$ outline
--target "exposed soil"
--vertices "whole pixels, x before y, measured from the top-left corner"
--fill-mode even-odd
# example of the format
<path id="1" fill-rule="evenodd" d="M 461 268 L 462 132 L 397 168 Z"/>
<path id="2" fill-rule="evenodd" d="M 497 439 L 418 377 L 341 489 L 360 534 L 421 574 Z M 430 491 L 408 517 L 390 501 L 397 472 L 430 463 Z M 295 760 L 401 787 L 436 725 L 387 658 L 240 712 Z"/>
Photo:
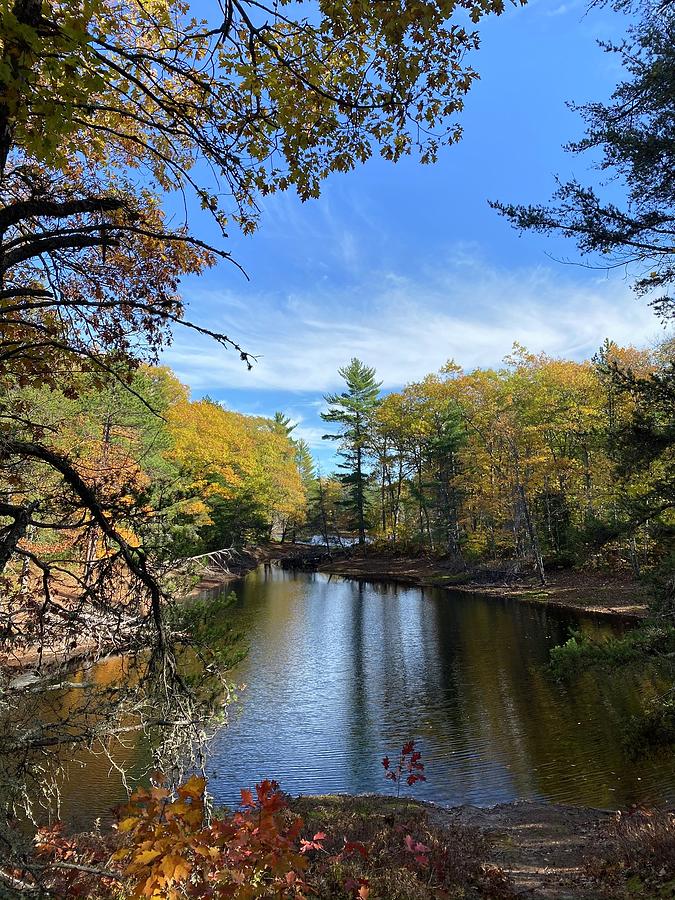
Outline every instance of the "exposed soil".
<path id="1" fill-rule="evenodd" d="M 485 809 L 465 805 L 451 810 L 434 809 L 431 817 L 443 822 L 476 826 L 491 839 L 492 849 L 488 862 L 500 866 L 513 880 L 517 893 L 535 900 L 582 900 L 599 897 L 598 890 L 583 873 L 583 862 L 592 849 L 599 824 L 610 815 L 607 811 L 539 802 L 516 802 Z"/>
<path id="2" fill-rule="evenodd" d="M 547 584 L 543 587 L 534 575 L 513 575 L 488 564 L 460 573 L 451 561 L 429 557 L 405 557 L 361 552 L 354 550 L 327 552 L 324 547 L 295 543 L 268 543 L 239 552 L 228 565 L 227 570 L 212 570 L 205 574 L 192 593 L 215 588 L 243 576 L 261 564 L 278 561 L 284 567 L 318 571 L 367 581 L 389 581 L 423 587 L 436 587 L 494 597 L 509 597 L 527 602 L 573 609 L 599 615 L 609 615 L 638 619 L 647 616 L 649 595 L 645 587 L 624 571 L 553 569 L 547 573 Z"/>
<path id="3" fill-rule="evenodd" d="M 463 827 L 478 828 L 488 839 L 489 849 L 483 863 L 501 868 L 512 880 L 516 895 L 537 900 L 589 900 L 600 896 L 598 888 L 584 873 L 584 860 L 592 851 L 599 825 L 611 815 L 608 811 L 538 802 L 515 802 L 488 808 L 465 806 L 447 809 L 432 804 L 371 795 L 361 797 L 341 796 L 300 798 L 297 810 L 304 816 L 315 806 L 326 819 L 326 831 L 331 830 L 331 814 L 337 818 L 348 809 L 359 808 L 362 815 L 409 818 L 425 814 L 430 824 L 439 827 Z"/>

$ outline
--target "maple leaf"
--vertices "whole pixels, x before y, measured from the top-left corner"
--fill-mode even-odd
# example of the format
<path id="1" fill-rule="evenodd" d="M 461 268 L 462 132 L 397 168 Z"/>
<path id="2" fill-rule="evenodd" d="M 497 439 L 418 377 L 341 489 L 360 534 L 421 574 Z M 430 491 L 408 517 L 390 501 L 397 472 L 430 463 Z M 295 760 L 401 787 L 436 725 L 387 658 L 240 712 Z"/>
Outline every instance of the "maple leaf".
<path id="1" fill-rule="evenodd" d="M 178 788 L 177 792 L 180 798 L 187 797 L 199 800 L 203 798 L 206 783 L 205 778 L 193 775 L 186 783 Z"/>
<path id="2" fill-rule="evenodd" d="M 349 841 L 345 836 L 344 841 L 344 845 L 342 854 L 346 856 L 356 851 L 365 859 L 368 857 L 368 853 L 367 849 L 363 843 L 359 841 Z"/>

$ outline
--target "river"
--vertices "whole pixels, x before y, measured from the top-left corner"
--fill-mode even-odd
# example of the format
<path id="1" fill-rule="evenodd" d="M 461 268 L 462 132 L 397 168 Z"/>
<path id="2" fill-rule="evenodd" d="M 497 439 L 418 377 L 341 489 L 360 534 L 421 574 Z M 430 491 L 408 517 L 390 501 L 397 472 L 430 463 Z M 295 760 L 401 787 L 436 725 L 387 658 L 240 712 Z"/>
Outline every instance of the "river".
<path id="1" fill-rule="evenodd" d="M 539 799 L 617 809 L 635 803 L 660 805 L 675 802 L 675 762 L 666 758 L 632 761 L 619 740 L 623 721 L 638 708 L 640 693 L 655 693 L 661 688 L 646 676 L 583 675 L 570 684 L 558 684 L 547 672 L 549 648 L 566 640 L 571 626 L 603 635 L 621 631 L 621 623 L 534 605 L 443 590 L 361 582 L 313 573 L 293 573 L 267 565 L 227 588 L 238 596 L 231 613 L 234 625 L 246 633 L 250 652 L 233 673 L 233 681 L 245 685 L 239 705 L 231 710 L 230 724 L 217 733 L 208 759 L 209 788 L 218 803 L 234 804 L 240 788 L 264 777 L 276 778 L 289 793 L 391 792 L 380 761 L 385 754 L 393 757 L 404 742 L 414 739 L 426 766 L 427 781 L 409 790 L 413 796 L 446 805 L 468 804 L 489 805 L 519 799 Z M 123 795 L 118 780 L 101 759 L 82 756 L 72 768 L 64 792 L 64 817 L 78 822 L 103 813 Z M 126 765 L 147 757 L 147 749 L 130 743 Z"/>

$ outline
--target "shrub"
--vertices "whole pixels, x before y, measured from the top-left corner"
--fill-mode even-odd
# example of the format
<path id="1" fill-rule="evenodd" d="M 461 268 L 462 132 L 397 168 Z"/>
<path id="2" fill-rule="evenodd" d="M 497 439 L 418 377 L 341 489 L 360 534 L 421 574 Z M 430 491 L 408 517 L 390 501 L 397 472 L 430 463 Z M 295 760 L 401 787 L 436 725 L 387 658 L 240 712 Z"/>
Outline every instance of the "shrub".
<path id="1" fill-rule="evenodd" d="M 37 857 L 43 875 L 39 887 L 60 898 L 84 896 L 91 900 L 115 900 L 148 897 L 158 900 L 207 900 L 262 900 L 269 897 L 278 900 L 440 900 L 491 900 L 504 900 L 513 896 L 510 882 L 501 870 L 483 865 L 488 848 L 486 838 L 476 829 L 464 826 L 444 827 L 433 825 L 419 804 L 387 798 L 355 798 L 299 799 L 290 806 L 274 781 L 262 781 L 254 791 L 242 791 L 242 806 L 236 813 L 210 818 L 205 801 L 205 780 L 194 776 L 172 793 L 159 780 L 152 788 L 137 790 L 121 813 L 116 830 L 105 835 L 82 835 L 66 838 L 60 828 L 45 830 L 39 835 Z M 38 882 L 27 887 L 39 893 Z"/>
<path id="2" fill-rule="evenodd" d="M 306 878 L 321 900 L 347 900 L 351 896 L 358 897 L 357 886 L 368 886 L 368 900 L 437 900 L 441 898 L 469 900 L 505 900 L 514 896 L 512 884 L 502 870 L 483 864 L 489 849 L 488 839 L 479 829 L 467 826 L 434 825 L 421 805 L 411 801 L 371 796 L 351 797 L 301 798 L 291 805 L 305 822 L 303 830 L 308 836 L 320 827 L 324 835 L 323 852 L 312 854 Z"/>
<path id="3" fill-rule="evenodd" d="M 650 812 L 638 809 L 628 814 L 618 813 L 600 832 L 596 852 L 585 861 L 586 874 L 593 879 L 606 896 L 615 898 L 643 898 L 651 900 L 674 897 L 675 893 L 675 812 Z"/>
<path id="4" fill-rule="evenodd" d="M 385 770 L 385 778 L 394 782 L 397 788 L 397 797 L 400 796 L 401 781 L 405 778 L 406 785 L 411 786 L 420 781 L 426 781 L 426 777 L 423 773 L 425 767 L 421 760 L 421 752 L 415 750 L 415 741 L 408 741 L 402 748 L 396 763 L 392 765 L 388 755 L 382 759 L 382 764 Z"/>

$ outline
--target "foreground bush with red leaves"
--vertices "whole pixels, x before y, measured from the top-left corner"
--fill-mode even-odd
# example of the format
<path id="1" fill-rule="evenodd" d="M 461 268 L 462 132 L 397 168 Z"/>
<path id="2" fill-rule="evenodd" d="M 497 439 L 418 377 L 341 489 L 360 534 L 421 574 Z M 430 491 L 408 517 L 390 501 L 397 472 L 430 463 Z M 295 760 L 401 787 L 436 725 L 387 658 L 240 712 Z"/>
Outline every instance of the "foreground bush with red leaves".
<path id="1" fill-rule="evenodd" d="M 303 798 L 290 803 L 274 781 L 263 781 L 253 791 L 242 791 L 242 805 L 236 813 L 210 817 L 205 800 L 205 780 L 194 776 L 173 793 L 159 780 L 152 788 L 136 790 L 112 831 L 67 837 L 59 826 L 39 831 L 35 854 L 23 869 L 3 872 L 18 887 L 37 889 L 57 897 L 114 900 L 130 898 L 216 900 L 253 900 L 257 898 L 341 900 L 438 900 L 468 898 L 500 900 L 514 896 L 507 878 L 500 870 L 483 865 L 487 850 L 486 840 L 475 828 L 434 828 L 418 805 L 404 800 L 377 798 Z"/>

